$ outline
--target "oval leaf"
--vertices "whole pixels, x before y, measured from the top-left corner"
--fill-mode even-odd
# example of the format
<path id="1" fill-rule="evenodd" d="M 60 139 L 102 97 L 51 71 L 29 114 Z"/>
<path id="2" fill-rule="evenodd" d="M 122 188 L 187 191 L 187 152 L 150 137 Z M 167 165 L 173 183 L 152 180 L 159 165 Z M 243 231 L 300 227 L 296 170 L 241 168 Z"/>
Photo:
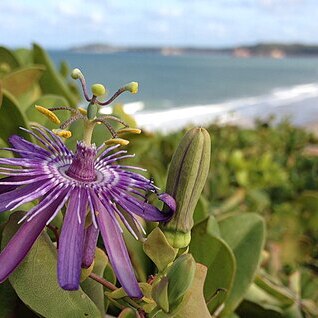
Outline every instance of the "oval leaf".
<path id="1" fill-rule="evenodd" d="M 245 214 L 232 216 L 222 220 L 219 224 L 220 226 L 221 236 L 229 245 L 233 251 L 236 259 L 237 268 L 233 286 L 227 299 L 225 302 L 225 307 L 222 313 L 222 316 L 226 316 L 235 310 L 243 298 L 254 278 L 261 258 L 261 252 L 264 246 L 265 234 L 265 227 L 264 220 L 258 215 L 251 213 L 247 213 Z"/>
<path id="2" fill-rule="evenodd" d="M 46 68 L 41 65 L 35 65 L 33 66 L 18 69 L 10 73 L 3 77 L 2 81 L 2 85 L 4 89 L 5 89 L 17 98 L 18 97 L 25 93 L 32 88 L 32 86 L 36 84 L 40 78 Z"/>
<path id="3" fill-rule="evenodd" d="M 30 140 L 30 136 L 26 133 L 19 129 L 20 126 L 27 127 L 27 123 L 26 119 L 20 110 L 19 105 L 15 98 L 7 91 L 3 91 L 3 97 L 2 106 L 0 109 L 0 137 L 5 141 L 7 141 L 9 137 L 13 134 L 18 134 L 26 139 Z"/>
<path id="4" fill-rule="evenodd" d="M 215 221 L 213 217 L 209 217 L 209 218 L 195 225 L 192 231 L 192 237 L 190 245 L 190 251 L 193 255 L 196 261 L 205 265 L 208 269 L 204 287 L 204 295 L 207 302 L 210 313 L 212 313 L 224 302 L 226 297 L 231 289 L 236 269 L 235 258 L 233 252 L 225 242 L 216 236 L 219 234 L 218 230 L 215 225 Z"/>
<path id="5" fill-rule="evenodd" d="M 10 69 L 12 70 L 19 67 L 19 63 L 12 52 L 4 47 L 0 47 L 0 64 L 4 63 L 9 65 Z"/>

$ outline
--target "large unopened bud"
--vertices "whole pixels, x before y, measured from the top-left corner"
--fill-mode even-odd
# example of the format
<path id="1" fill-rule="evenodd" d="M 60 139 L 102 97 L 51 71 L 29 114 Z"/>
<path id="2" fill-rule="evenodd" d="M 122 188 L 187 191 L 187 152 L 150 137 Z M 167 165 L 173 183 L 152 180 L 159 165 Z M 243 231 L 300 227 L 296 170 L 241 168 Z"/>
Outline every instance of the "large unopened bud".
<path id="1" fill-rule="evenodd" d="M 187 291 L 191 286 L 194 278 L 196 268 L 196 264 L 194 259 L 191 254 L 184 254 L 179 257 L 168 269 L 166 275 L 161 278 L 154 286 L 152 292 L 152 297 L 156 302 L 158 306 L 166 312 L 170 312 L 174 310 L 180 303 L 180 302 Z"/>
<path id="2" fill-rule="evenodd" d="M 206 181 L 209 172 L 211 149 L 211 141 L 208 132 L 203 128 L 193 128 L 186 133 L 173 156 L 169 169 L 166 188 L 166 192 L 175 199 L 177 207 L 176 211 L 171 220 L 167 223 L 160 225 L 169 242 L 174 248 L 182 248 L 189 245 L 191 238 L 191 229 L 193 226 L 193 214 L 198 201 Z"/>

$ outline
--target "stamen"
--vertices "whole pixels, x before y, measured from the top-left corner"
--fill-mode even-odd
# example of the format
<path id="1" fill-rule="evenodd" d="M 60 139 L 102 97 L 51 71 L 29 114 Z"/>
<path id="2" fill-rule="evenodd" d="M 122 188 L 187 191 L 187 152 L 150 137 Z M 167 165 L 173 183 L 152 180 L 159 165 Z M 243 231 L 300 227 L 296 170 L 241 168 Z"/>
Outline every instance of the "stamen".
<path id="1" fill-rule="evenodd" d="M 129 141 L 121 138 L 112 138 L 114 139 L 110 139 L 106 141 L 105 142 L 106 145 L 118 144 L 124 146 L 129 144 Z"/>
<path id="2" fill-rule="evenodd" d="M 44 115 L 51 121 L 56 124 L 60 124 L 60 121 L 58 117 L 50 110 L 38 105 L 35 105 L 35 107 L 38 111 Z"/>
<path id="3" fill-rule="evenodd" d="M 78 110 L 77 109 L 65 106 L 60 106 L 62 107 L 56 107 L 48 108 L 48 110 L 53 111 L 66 110 L 71 112 L 75 114 L 79 113 L 78 112 Z"/>
<path id="4" fill-rule="evenodd" d="M 132 128 L 126 127 L 128 128 L 124 128 L 117 131 L 118 136 L 119 135 L 127 133 L 136 134 L 140 134 L 141 132 L 141 130 L 137 128 Z"/>
<path id="5" fill-rule="evenodd" d="M 113 138 L 117 138 L 118 137 L 116 132 L 112 126 L 105 120 L 101 118 L 99 118 L 95 120 L 96 123 L 100 123 L 104 124 L 111 134 Z"/>
<path id="6" fill-rule="evenodd" d="M 65 138 L 66 138 L 66 139 L 71 137 L 72 135 L 71 131 L 67 130 L 55 129 L 51 130 L 53 131 L 53 133 L 60 137 Z"/>
<path id="7" fill-rule="evenodd" d="M 85 119 L 81 114 L 77 114 L 77 115 L 71 117 L 60 125 L 60 129 L 64 129 L 71 125 L 74 122 L 80 119 Z"/>
<path id="8" fill-rule="evenodd" d="M 125 122 L 119 118 L 114 116 L 108 115 L 107 115 L 97 118 L 97 121 L 103 121 L 108 119 L 113 120 L 120 123 L 126 127 L 126 129 L 129 125 Z"/>

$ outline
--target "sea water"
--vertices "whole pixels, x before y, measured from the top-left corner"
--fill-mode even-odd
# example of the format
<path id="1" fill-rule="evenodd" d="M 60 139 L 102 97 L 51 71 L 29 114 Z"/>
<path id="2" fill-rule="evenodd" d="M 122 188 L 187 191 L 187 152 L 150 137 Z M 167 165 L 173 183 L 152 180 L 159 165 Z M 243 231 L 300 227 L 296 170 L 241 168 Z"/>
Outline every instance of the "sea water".
<path id="1" fill-rule="evenodd" d="M 135 95 L 123 94 L 117 101 L 126 104 L 126 110 L 134 115 L 141 126 L 150 129 L 170 130 L 177 129 L 191 123 L 196 124 L 205 124 L 216 120 L 220 122 L 241 121 L 248 118 L 264 117 L 274 114 L 279 118 L 288 116 L 297 124 L 304 124 L 318 120 L 318 58 L 291 57 L 280 59 L 275 59 L 263 57 L 255 57 L 243 59 L 224 55 L 195 55 L 163 56 L 159 54 L 139 53 L 88 54 L 64 51 L 51 51 L 50 54 L 57 65 L 63 60 L 67 62 L 71 68 L 79 67 L 84 74 L 89 85 L 98 82 L 103 83 L 111 94 L 124 84 L 131 81 L 138 81 L 140 86 L 139 93 Z"/>

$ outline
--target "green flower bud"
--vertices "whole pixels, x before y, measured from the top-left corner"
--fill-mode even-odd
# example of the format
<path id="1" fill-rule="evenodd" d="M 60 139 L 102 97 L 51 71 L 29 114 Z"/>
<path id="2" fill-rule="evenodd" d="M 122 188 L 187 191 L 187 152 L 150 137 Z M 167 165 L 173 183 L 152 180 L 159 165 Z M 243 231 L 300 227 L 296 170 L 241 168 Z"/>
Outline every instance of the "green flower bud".
<path id="1" fill-rule="evenodd" d="M 184 295 L 188 289 L 191 285 L 193 281 L 196 269 L 196 264 L 194 259 L 191 254 L 183 254 L 177 259 L 169 269 L 167 273 L 167 277 L 169 282 L 168 287 L 168 294 L 169 302 L 170 306 L 177 304 Z"/>
<path id="2" fill-rule="evenodd" d="M 131 92 L 132 94 L 136 94 L 138 91 L 138 82 L 131 82 L 126 85 L 124 87 L 125 90 Z"/>
<path id="3" fill-rule="evenodd" d="M 73 69 L 73 70 L 71 74 L 71 76 L 74 80 L 75 79 L 83 78 L 83 75 L 81 71 L 77 68 Z"/>
<path id="4" fill-rule="evenodd" d="M 158 281 L 154 283 L 152 290 L 152 297 L 156 302 L 161 309 L 166 312 L 170 312 L 177 308 L 186 292 L 191 287 L 194 277 L 196 268 L 196 264 L 194 259 L 191 254 L 184 254 L 179 257 L 169 268 L 165 276 L 161 277 Z"/>
<path id="5" fill-rule="evenodd" d="M 172 196 L 176 201 L 177 209 L 174 215 L 170 221 L 160 225 L 170 244 L 175 248 L 182 248 L 189 245 L 191 237 L 190 231 L 193 226 L 193 214 L 207 178 L 210 164 L 211 146 L 211 141 L 208 132 L 203 128 L 193 128 L 186 133 L 173 156 L 169 169 L 166 188 L 166 192 Z"/>
<path id="6" fill-rule="evenodd" d="M 91 90 L 93 94 L 93 95 L 97 96 L 101 96 L 106 94 L 106 90 L 104 86 L 101 84 L 94 84 L 91 86 Z"/>

